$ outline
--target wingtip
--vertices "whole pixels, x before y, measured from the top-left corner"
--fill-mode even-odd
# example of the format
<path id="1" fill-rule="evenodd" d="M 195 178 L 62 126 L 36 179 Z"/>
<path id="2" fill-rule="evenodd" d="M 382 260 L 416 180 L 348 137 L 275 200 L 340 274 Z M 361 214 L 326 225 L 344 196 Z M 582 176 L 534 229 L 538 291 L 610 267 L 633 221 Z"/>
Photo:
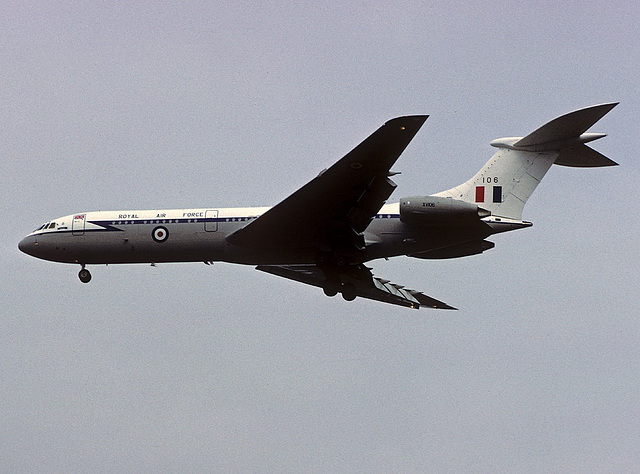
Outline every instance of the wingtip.
<path id="1" fill-rule="evenodd" d="M 442 303 L 442 304 L 430 306 L 427 306 L 427 307 L 435 309 L 449 310 L 458 311 L 458 308 L 451 306 L 445 303 Z"/>
<path id="2" fill-rule="evenodd" d="M 458 308 L 456 308 L 445 304 L 443 305 L 423 305 L 416 307 L 412 306 L 413 309 L 418 309 L 422 307 L 431 309 L 448 310 L 458 311 Z"/>
<path id="3" fill-rule="evenodd" d="M 424 301 L 420 305 L 420 307 L 428 308 L 432 309 L 455 310 L 457 311 L 458 309 L 443 302 L 427 296 L 421 293 L 415 294 L 414 295 L 418 300 L 422 299 Z"/>
<path id="4" fill-rule="evenodd" d="M 581 108 L 574 111 L 575 112 L 582 110 L 593 109 L 607 109 L 607 112 L 617 106 L 620 102 L 616 102 L 606 102 L 592 105 Z"/>
<path id="5" fill-rule="evenodd" d="M 396 123 L 401 124 L 409 124 L 413 123 L 421 126 L 427 119 L 430 115 L 408 115 L 406 116 L 401 116 L 393 118 L 387 121 L 384 125 L 391 125 Z"/>

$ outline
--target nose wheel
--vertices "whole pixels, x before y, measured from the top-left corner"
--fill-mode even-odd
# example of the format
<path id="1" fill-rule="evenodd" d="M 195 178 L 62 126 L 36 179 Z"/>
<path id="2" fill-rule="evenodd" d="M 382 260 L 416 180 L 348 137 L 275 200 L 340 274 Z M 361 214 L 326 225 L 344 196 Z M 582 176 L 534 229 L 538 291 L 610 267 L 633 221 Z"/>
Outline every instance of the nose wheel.
<path id="1" fill-rule="evenodd" d="M 79 271 L 78 276 L 81 282 L 84 283 L 89 283 L 92 277 L 90 272 L 83 265 L 81 270 Z"/>

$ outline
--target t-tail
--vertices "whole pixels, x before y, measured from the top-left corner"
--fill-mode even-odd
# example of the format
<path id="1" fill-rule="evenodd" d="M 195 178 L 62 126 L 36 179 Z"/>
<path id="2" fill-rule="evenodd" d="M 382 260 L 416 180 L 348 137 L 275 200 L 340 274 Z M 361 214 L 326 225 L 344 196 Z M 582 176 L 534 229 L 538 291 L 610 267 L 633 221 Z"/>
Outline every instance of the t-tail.
<path id="1" fill-rule="evenodd" d="M 619 103 L 607 103 L 578 110 L 556 118 L 524 137 L 511 137 L 494 140 L 491 145 L 499 149 L 474 177 L 461 185 L 434 195 L 441 197 L 447 197 L 475 204 L 480 208 L 487 210 L 494 216 L 521 221 L 523 207 L 552 164 L 574 167 L 592 167 L 613 166 L 618 164 L 586 145 L 587 143 L 607 135 L 600 133 L 584 133 L 593 125 Z"/>

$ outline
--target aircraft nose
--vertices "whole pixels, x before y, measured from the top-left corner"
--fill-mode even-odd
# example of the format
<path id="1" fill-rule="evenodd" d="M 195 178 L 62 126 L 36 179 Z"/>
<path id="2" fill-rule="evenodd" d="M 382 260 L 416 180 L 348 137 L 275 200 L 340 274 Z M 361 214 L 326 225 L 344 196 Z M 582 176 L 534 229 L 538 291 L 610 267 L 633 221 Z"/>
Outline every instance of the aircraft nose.
<path id="1" fill-rule="evenodd" d="M 35 250 L 37 246 L 37 242 L 34 236 L 27 236 L 21 240 L 18 244 L 19 250 L 29 255 L 34 256 Z"/>

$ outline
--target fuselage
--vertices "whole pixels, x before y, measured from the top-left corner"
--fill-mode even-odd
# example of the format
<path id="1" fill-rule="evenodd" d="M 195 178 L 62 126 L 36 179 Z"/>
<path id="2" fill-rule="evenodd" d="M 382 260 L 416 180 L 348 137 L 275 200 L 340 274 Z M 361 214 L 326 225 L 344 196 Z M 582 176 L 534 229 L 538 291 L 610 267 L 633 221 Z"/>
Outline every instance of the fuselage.
<path id="1" fill-rule="evenodd" d="M 208 262 L 219 261 L 255 265 L 274 265 L 315 263 L 319 248 L 272 249 L 248 248 L 230 244 L 226 238 L 267 211 L 269 207 L 249 207 L 245 208 L 211 208 L 82 212 L 61 217 L 47 222 L 24 238 L 19 244 L 20 250 L 35 257 L 52 261 L 85 265 L 92 264 L 186 262 Z M 398 202 L 381 207 L 364 234 L 366 247 L 358 251 L 350 250 L 346 256 L 351 262 L 363 262 L 375 259 L 423 252 L 485 237 L 491 234 L 522 227 L 521 222 L 516 225 L 489 218 L 465 227 L 414 227 L 401 222 Z"/>

